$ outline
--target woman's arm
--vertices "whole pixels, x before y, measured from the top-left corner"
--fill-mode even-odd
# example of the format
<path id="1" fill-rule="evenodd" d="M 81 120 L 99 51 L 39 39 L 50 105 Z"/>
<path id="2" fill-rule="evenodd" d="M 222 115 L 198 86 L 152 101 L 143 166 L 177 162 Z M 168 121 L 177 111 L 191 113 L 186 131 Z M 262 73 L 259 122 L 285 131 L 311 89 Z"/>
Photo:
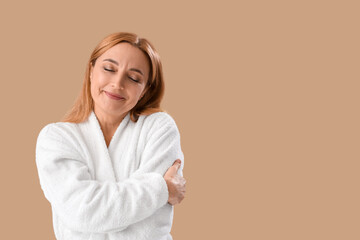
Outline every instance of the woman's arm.
<path id="1" fill-rule="evenodd" d="M 184 199 L 186 190 L 185 187 L 186 181 L 183 177 L 178 174 L 177 173 L 181 165 L 181 162 L 178 158 L 173 165 L 173 166 L 169 168 L 169 170 L 165 173 L 164 178 L 167 184 L 169 195 L 168 203 L 172 205 L 178 204 Z"/>
<path id="2" fill-rule="evenodd" d="M 47 199 L 51 202 L 52 206 L 65 225 L 76 231 L 85 232 L 104 233 L 120 231 L 132 224 L 151 216 L 155 211 L 167 203 L 169 199 L 168 186 L 162 175 L 171 166 L 175 159 L 170 160 L 164 157 L 178 156 L 179 150 L 175 150 L 173 142 L 177 137 L 172 136 L 171 131 L 167 133 L 168 128 L 162 129 L 157 125 L 152 127 L 159 129 L 153 131 L 154 134 L 165 130 L 162 143 L 152 142 L 155 138 L 149 138 L 145 147 L 144 153 L 152 151 L 151 157 L 146 154 L 141 157 L 144 162 L 134 175 L 122 182 L 112 182 L 108 181 L 102 182 L 92 180 L 86 162 L 81 157 L 73 144 L 56 130 L 55 126 L 50 125 L 42 130 L 39 135 L 36 150 L 36 158 L 41 186 Z"/>
<path id="3" fill-rule="evenodd" d="M 165 113 L 158 113 L 149 117 L 146 123 L 147 127 L 151 129 L 147 135 L 145 147 L 141 157 L 141 166 L 131 176 L 152 172 L 157 172 L 163 176 L 167 184 L 169 195 L 168 203 L 172 205 L 180 203 L 183 199 L 185 195 L 185 180 L 182 172 L 184 165 L 184 156 L 181 149 L 180 136 L 178 129 L 175 122 L 169 114 Z M 177 159 L 176 163 L 173 162 Z"/>
<path id="4" fill-rule="evenodd" d="M 129 225 L 133 223 L 149 216 L 166 203 L 168 199 L 168 193 L 167 186 L 162 176 L 157 173 L 149 173 L 143 174 L 129 178 L 122 182 L 100 181 L 92 180 L 86 163 L 77 152 L 75 147 L 54 129 L 50 125 L 42 130 L 39 135 L 36 147 L 36 160 L 40 182 L 46 198 L 48 199 L 56 213 L 64 224 L 72 230 L 83 232 L 104 233 L 120 231 L 124 229 Z"/>
<path id="5" fill-rule="evenodd" d="M 139 167 L 136 171 L 132 173 L 131 177 L 139 174 L 153 172 L 159 173 L 163 176 L 170 167 L 174 164 L 175 160 L 179 159 L 181 161 L 181 165 L 178 172 L 181 176 L 183 175 L 182 171 L 184 166 L 184 157 L 183 153 L 181 149 L 180 139 L 180 135 L 176 124 L 172 117 L 166 113 L 161 112 L 150 115 L 144 124 L 146 129 L 150 129 L 147 133 L 145 142 L 146 142 L 144 149 L 141 154 L 141 162 Z"/>

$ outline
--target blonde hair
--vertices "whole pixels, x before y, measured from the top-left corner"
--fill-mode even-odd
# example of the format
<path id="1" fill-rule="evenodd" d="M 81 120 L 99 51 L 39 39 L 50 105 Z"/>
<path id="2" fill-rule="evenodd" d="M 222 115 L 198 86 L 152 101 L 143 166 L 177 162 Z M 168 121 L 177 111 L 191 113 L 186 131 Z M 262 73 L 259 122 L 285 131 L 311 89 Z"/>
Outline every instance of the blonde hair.
<path id="1" fill-rule="evenodd" d="M 159 107 L 164 94 L 164 88 L 165 88 L 163 80 L 162 66 L 159 55 L 149 41 L 143 38 L 139 38 L 136 34 L 123 32 L 118 33 L 114 33 L 104 38 L 95 48 L 91 55 L 87 65 L 84 79 L 82 89 L 72 108 L 65 116 L 62 121 L 67 122 L 79 123 L 86 120 L 93 109 L 94 105 L 90 90 L 90 73 L 91 67 L 95 65 L 96 60 L 105 52 L 112 47 L 122 42 L 126 42 L 129 43 L 143 51 L 149 60 L 150 66 L 149 78 L 144 89 L 145 93 L 135 106 L 134 108 L 130 110 L 130 117 L 132 121 L 136 122 L 140 115 L 148 115 L 152 113 L 164 111 Z"/>

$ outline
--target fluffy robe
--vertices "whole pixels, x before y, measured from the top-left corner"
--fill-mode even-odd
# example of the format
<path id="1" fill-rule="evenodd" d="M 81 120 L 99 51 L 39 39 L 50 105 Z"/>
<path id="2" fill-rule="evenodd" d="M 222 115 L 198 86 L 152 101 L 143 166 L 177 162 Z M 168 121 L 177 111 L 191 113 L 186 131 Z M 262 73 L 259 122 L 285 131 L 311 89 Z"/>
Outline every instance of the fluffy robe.
<path id="1" fill-rule="evenodd" d="M 93 111 L 86 121 L 78 124 L 61 122 L 48 124 L 41 130 L 37 140 L 36 151 L 36 162 L 41 187 L 47 200 L 51 203 L 55 236 L 59 240 L 124 240 L 145 239 L 168 240 L 172 239 L 170 232 L 173 218 L 173 206 L 167 203 L 168 197 L 168 190 L 163 175 L 176 159 L 181 159 L 182 163 L 179 173 L 182 175 L 184 159 L 180 144 L 180 135 L 175 122 L 169 114 L 162 112 L 140 117 L 136 123 L 132 122 L 129 114 L 123 119 L 107 147 L 98 121 Z"/>

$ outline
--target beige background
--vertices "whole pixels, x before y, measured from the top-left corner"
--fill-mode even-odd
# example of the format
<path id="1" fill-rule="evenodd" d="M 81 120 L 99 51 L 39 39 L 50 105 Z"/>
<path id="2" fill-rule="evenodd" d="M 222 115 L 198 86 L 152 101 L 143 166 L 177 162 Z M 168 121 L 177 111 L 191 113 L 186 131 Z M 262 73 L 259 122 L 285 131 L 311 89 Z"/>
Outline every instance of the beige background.
<path id="1" fill-rule="evenodd" d="M 1 150 L 2 156 L 1 179 L 1 224 L 0 239 L 54 239 L 50 205 L 44 197 L 39 184 L 35 162 L 35 144 L 38 133 L 45 124 L 58 121 L 71 106 L 80 89 L 86 62 L 93 48 L 106 35 L 119 31 L 130 31 L 147 38 L 155 45 L 162 58 L 166 83 L 166 93 L 163 106 L 175 119 L 180 129 L 185 160 L 184 174 L 187 179 L 187 195 L 182 204 L 176 207 L 172 234 L 175 239 L 277 239 L 360 239 L 359 159 L 359 65 L 360 61 L 359 4 L 354 1 L 153 1 L 54 1 L 0 2 L 1 50 Z"/>

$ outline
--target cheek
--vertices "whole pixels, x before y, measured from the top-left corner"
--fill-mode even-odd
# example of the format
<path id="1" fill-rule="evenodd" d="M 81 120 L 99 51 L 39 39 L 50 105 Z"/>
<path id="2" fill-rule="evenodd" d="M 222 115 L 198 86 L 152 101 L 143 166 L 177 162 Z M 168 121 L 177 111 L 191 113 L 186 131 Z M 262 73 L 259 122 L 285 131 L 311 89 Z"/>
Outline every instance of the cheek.
<path id="1" fill-rule="evenodd" d="M 93 76 L 92 80 L 91 81 L 91 92 L 95 93 L 99 93 L 102 88 L 106 85 L 106 83 L 105 79 L 104 79 L 100 76 Z"/>
<path id="2" fill-rule="evenodd" d="M 97 83 L 93 80 L 90 82 L 91 92 L 93 95 L 97 93 L 98 92 L 97 88 L 98 89 Z"/>
<path id="3" fill-rule="evenodd" d="M 142 92 L 144 91 L 144 87 L 139 87 L 138 90 L 137 88 L 135 92 L 134 90 L 134 95 L 137 101 L 141 98 Z"/>

